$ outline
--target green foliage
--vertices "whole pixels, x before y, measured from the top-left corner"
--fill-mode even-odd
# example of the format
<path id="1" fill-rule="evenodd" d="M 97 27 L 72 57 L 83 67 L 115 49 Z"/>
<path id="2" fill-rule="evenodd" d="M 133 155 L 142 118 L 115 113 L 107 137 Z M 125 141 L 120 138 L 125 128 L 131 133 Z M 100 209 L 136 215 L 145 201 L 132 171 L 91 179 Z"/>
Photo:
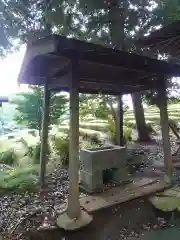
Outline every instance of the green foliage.
<path id="1" fill-rule="evenodd" d="M 155 196 L 150 198 L 150 202 L 154 205 L 154 207 L 162 211 L 166 212 L 170 212 L 176 210 L 180 211 L 180 201 L 179 197 L 173 197 L 169 196 L 165 197 L 166 196 L 158 197 Z"/>
<path id="2" fill-rule="evenodd" d="M 135 122 L 131 122 L 127 120 L 124 121 L 124 126 L 128 127 L 129 128 L 135 129 L 136 127 L 136 126 Z"/>
<path id="3" fill-rule="evenodd" d="M 101 147 L 103 145 L 101 144 L 100 144 L 92 142 L 86 141 L 84 141 L 80 143 L 80 148 L 84 149 L 93 148 Z"/>
<path id="4" fill-rule="evenodd" d="M 80 133 L 80 137 L 81 136 L 83 140 L 87 141 L 93 143 L 91 142 L 98 144 L 100 144 L 101 143 L 99 134 L 94 132 L 95 131 L 87 130 L 89 131 L 84 130 L 82 131 L 81 129 Z"/>
<path id="5" fill-rule="evenodd" d="M 116 129 L 114 120 L 110 119 L 109 120 L 109 127 L 108 125 L 109 132 L 108 130 L 109 134 L 109 135 L 113 143 L 116 144 Z M 131 141 L 132 141 L 132 129 L 126 126 L 123 126 L 123 132 L 124 142 L 127 143 Z"/>
<path id="6" fill-rule="evenodd" d="M 160 24 L 166 25 L 172 23 L 174 21 L 180 20 L 180 1 L 178 0 L 171 1 L 169 0 L 160 0 L 158 6 L 156 10 L 155 8 L 154 15 L 157 17 L 155 18 L 159 17 L 159 19 L 156 19 L 156 21 L 162 23 Z M 153 19 L 154 21 L 154 18 Z"/>
<path id="7" fill-rule="evenodd" d="M 60 156 L 61 162 L 63 166 L 67 166 L 69 162 L 69 139 L 68 135 L 60 136 L 58 136 L 56 135 L 53 140 L 53 148 L 58 155 Z"/>
<path id="8" fill-rule="evenodd" d="M 92 134 L 90 138 L 91 143 L 98 144 L 96 145 L 101 144 L 101 142 L 99 138 L 98 134 Z"/>
<path id="9" fill-rule="evenodd" d="M 111 119 L 109 119 L 109 121 L 108 132 L 112 142 L 115 144 L 116 142 L 116 131 L 115 122 Z"/>
<path id="10" fill-rule="evenodd" d="M 21 0 L 13 1 L 15 0 L 10 0 L 8 1 L 1 1 L 0 4 L 1 13 L 0 24 L 2 26 L 1 30 L 0 43 L 0 55 L 2 56 L 6 54 L 7 54 L 7 52 L 11 50 L 15 50 L 13 44 L 13 40 L 21 39 L 24 43 L 25 42 L 30 38 L 38 38 L 38 37 L 43 35 L 43 20 L 42 16 L 43 12 L 43 5 L 45 4 L 40 2 L 42 1 L 25 0 Z"/>
<path id="11" fill-rule="evenodd" d="M 8 165 L 15 165 L 17 162 L 17 155 L 16 155 L 14 150 L 13 149 L 9 149 L 5 151 L 0 153 L 0 163 Z"/>
<path id="12" fill-rule="evenodd" d="M 179 104 L 180 102 L 180 98 L 178 97 L 171 97 L 168 99 L 168 103 L 169 105 L 174 104 Z"/>
<path id="13" fill-rule="evenodd" d="M 33 164 L 39 164 L 40 162 L 40 157 L 41 145 L 39 142 L 37 145 L 33 146 L 29 146 L 28 149 L 28 154 L 32 159 Z"/>
<path id="14" fill-rule="evenodd" d="M 34 167 L 16 167 L 16 168 L 9 170 L 5 170 L 1 172 L 0 173 L 0 191 L 6 192 L 7 191 L 19 192 L 30 191 L 30 192 L 33 191 L 37 190 L 38 174 L 38 169 Z"/>
<path id="15" fill-rule="evenodd" d="M 125 143 L 131 142 L 132 140 L 132 129 L 125 126 L 123 127 L 123 131 Z"/>
<path id="16" fill-rule="evenodd" d="M 107 132 L 107 125 L 109 124 L 105 123 L 86 123 L 88 124 L 82 123 L 84 124 L 80 124 L 80 127 L 84 129 L 89 129 L 97 131 Z"/>
<path id="17" fill-rule="evenodd" d="M 156 132 L 153 127 L 151 123 L 147 123 L 146 126 L 147 131 L 148 135 L 152 134 L 156 134 Z"/>
<path id="18" fill-rule="evenodd" d="M 106 100 L 107 96 L 99 95 L 80 94 L 80 114 L 82 118 L 87 116 L 91 114 L 91 116 L 96 118 L 103 119 L 107 120 L 109 113 L 110 115 L 110 109 Z M 113 97 L 111 100 L 113 101 Z"/>
<path id="19" fill-rule="evenodd" d="M 22 125 L 23 124 L 27 126 L 29 128 L 36 129 L 40 131 L 41 127 L 42 118 L 43 110 L 43 89 L 40 87 L 34 86 L 29 89 L 32 90 L 24 93 L 20 93 L 13 101 L 17 106 L 16 108 L 17 112 L 15 119 L 17 123 Z M 51 96 L 50 105 L 50 123 L 53 124 L 57 123 L 60 118 L 67 110 L 67 105 L 68 99 L 64 96 L 60 95 L 58 96 L 54 94 L 54 95 Z"/>

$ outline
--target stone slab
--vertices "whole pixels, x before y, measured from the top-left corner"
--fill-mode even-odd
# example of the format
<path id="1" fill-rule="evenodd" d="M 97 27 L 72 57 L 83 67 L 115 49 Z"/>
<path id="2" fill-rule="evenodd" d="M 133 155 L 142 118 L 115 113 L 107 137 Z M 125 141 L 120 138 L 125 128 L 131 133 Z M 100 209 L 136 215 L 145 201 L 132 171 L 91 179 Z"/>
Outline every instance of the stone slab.
<path id="1" fill-rule="evenodd" d="M 138 181 L 137 179 L 132 183 L 128 184 L 124 186 L 114 187 L 102 193 L 99 193 L 80 198 L 80 204 L 85 210 L 89 212 L 93 212 L 101 209 L 110 207 L 114 205 L 122 203 L 142 196 L 151 194 L 157 192 L 155 191 L 160 191 L 170 187 L 170 184 L 166 183 L 162 180 L 144 178 Z"/>

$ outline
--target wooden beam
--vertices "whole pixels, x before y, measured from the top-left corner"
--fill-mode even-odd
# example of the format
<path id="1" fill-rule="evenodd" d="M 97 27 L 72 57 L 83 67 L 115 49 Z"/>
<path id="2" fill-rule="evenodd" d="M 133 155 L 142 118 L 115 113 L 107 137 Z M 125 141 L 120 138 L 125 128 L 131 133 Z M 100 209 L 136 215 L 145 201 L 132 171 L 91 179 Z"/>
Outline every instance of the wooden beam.
<path id="1" fill-rule="evenodd" d="M 120 51 L 108 48 L 104 48 L 104 50 L 98 51 L 78 51 L 78 49 L 77 48 L 76 56 L 78 57 L 79 61 L 86 61 L 90 63 L 98 64 L 106 66 L 120 67 L 125 69 L 128 70 L 128 69 L 133 70 L 136 72 L 141 72 L 141 71 L 150 73 L 163 74 L 170 75 L 175 77 L 180 75 L 180 66 L 176 64 L 167 63 L 167 61 L 154 59 L 146 56 L 141 56 L 137 54 L 134 54 L 123 51 Z M 72 57 L 74 53 L 72 53 L 73 51 L 69 49 L 70 50 L 66 49 L 68 50 L 62 55 L 68 58 Z"/>
<path id="2" fill-rule="evenodd" d="M 145 80 L 144 84 L 128 85 L 129 84 L 127 81 L 127 86 L 125 82 L 122 82 L 125 84 L 123 85 L 116 83 L 115 84 L 107 82 L 102 82 L 97 80 L 97 82 L 93 82 L 89 79 L 80 79 L 79 86 L 79 93 L 83 93 L 98 94 L 100 93 L 104 94 L 115 95 L 128 94 L 130 93 L 143 91 L 151 89 L 157 89 L 161 86 L 161 82 L 156 80 L 157 81 L 150 81 L 152 82 L 148 84 L 147 85 Z M 68 87 L 70 80 L 71 76 L 70 74 L 65 76 L 60 79 L 53 79 L 48 87 L 54 91 L 58 91 L 60 90 L 69 92 L 69 87 Z"/>
<path id="3" fill-rule="evenodd" d="M 70 119 L 69 140 L 69 190 L 68 203 L 67 214 L 69 218 L 73 219 L 77 219 L 81 213 L 80 209 L 79 196 L 79 174 L 78 176 L 79 168 L 79 103 L 78 82 L 78 62 L 76 59 L 72 59 L 72 69 L 71 71 L 72 75 L 69 88 L 70 96 Z"/>
<path id="4" fill-rule="evenodd" d="M 131 80 L 129 77 L 128 79 L 126 78 L 118 81 L 117 79 L 103 78 L 97 74 L 97 76 L 94 75 L 94 77 L 87 75 L 89 74 L 83 76 L 79 74 L 79 85 L 83 85 L 92 86 L 98 86 L 102 89 L 106 88 L 110 86 L 114 87 L 114 89 L 121 89 L 124 87 L 135 87 L 139 85 L 146 86 L 147 86 L 147 90 L 149 88 L 151 88 L 151 86 L 161 86 L 161 85 L 160 81 L 156 80 L 152 80 L 153 76 L 148 78 L 140 79 L 136 79 L 132 77 Z M 63 76 L 55 78 L 52 78 L 50 82 L 49 83 L 50 87 L 52 85 L 62 87 L 68 86 L 69 82 L 70 77 L 71 79 L 71 75 L 70 73 Z M 32 81 L 31 79 L 31 82 L 35 82 L 39 79 Z"/>
<path id="5" fill-rule="evenodd" d="M 172 160 L 170 142 L 169 131 L 168 116 L 167 105 L 166 88 L 166 83 L 164 77 L 165 76 L 159 76 L 164 79 L 164 83 L 160 89 L 159 90 L 159 100 L 160 114 L 160 118 L 162 133 L 163 148 L 164 156 L 164 164 L 167 171 L 169 171 L 168 175 L 170 176 L 168 177 L 172 177 Z"/>
<path id="6" fill-rule="evenodd" d="M 43 118 L 41 132 L 41 143 L 40 160 L 40 182 L 42 189 L 44 186 L 45 182 L 46 166 L 48 158 L 48 134 L 49 120 L 50 102 L 50 92 L 48 88 L 47 81 L 44 87 L 44 95 L 43 112 Z M 48 82 L 48 79 L 47 80 Z"/>

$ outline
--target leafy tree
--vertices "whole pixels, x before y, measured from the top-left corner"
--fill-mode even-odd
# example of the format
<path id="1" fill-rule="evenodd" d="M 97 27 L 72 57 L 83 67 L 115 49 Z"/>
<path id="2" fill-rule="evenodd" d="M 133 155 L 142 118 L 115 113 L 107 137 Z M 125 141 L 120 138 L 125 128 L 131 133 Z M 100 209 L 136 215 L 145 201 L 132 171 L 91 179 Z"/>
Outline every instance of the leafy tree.
<path id="1" fill-rule="evenodd" d="M 14 49 L 14 41 L 12 40 L 22 40 L 23 42 L 27 40 L 27 36 L 38 34 L 43 30 L 42 25 L 42 5 L 41 1 L 25 0 L 21 0 L 13 1 L 15 0 L 11 0 L 7 1 L 0 1 L 0 9 L 1 13 L 0 20 L 1 31 L 0 42 L 0 56 L 6 55 L 7 51 Z"/>
<path id="2" fill-rule="evenodd" d="M 139 53 L 142 50 L 137 48 L 134 44 L 134 40 L 135 38 L 145 34 L 149 28 L 149 20 L 153 12 L 149 10 L 152 6 L 152 2 L 146 1 L 128 1 L 124 0 L 104 1 L 94 1 L 96 0 L 89 1 L 81 0 L 77 2 L 73 1 L 76 7 L 79 11 L 70 14 L 71 16 L 69 23 L 75 35 L 79 38 L 79 34 L 84 40 L 89 41 L 110 47 L 124 50 L 134 52 L 134 51 Z M 138 94 L 134 94 L 133 99 L 136 106 L 134 109 L 135 110 L 136 122 L 140 140 L 145 140 L 149 139 L 144 116 L 143 108 L 141 100 L 141 96 Z M 108 97 L 108 101 L 111 99 L 111 106 L 113 106 L 112 102 L 115 100 L 112 98 Z M 111 108 L 113 117 L 116 109 Z M 116 112 L 116 122 L 116 124 L 118 119 Z M 81 26 L 84 26 L 83 31 Z"/>
<path id="3" fill-rule="evenodd" d="M 14 36 L 18 37 L 25 42 L 28 38 L 33 39 L 47 34 L 47 24 L 51 24 L 51 28 L 53 32 L 75 37 L 79 39 L 93 42 L 119 49 L 125 48 L 128 51 L 142 52 L 134 44 L 134 39 L 141 36 L 155 28 L 158 25 L 162 23 L 164 14 L 164 8 L 172 9 L 168 11 L 173 13 L 175 8 L 177 16 L 178 8 L 174 7 L 178 0 L 175 1 L 167 7 L 170 0 L 162 0 L 158 1 L 158 8 L 154 9 L 156 0 L 152 1 L 142 0 L 132 0 L 128 1 L 124 0 L 113 0 L 104 1 L 100 0 L 96 1 L 74 0 L 64 1 L 66 0 L 38 1 L 28 0 L 24 1 L 20 0 L 17 1 L 9 0 L 4 7 L 5 3 L 2 4 L 4 9 L 6 10 L 2 16 L 9 29 L 9 32 L 4 30 L 5 40 L 11 41 Z M 132 98 L 136 98 L 141 105 L 135 109 L 142 109 L 141 96 L 135 94 Z M 142 114 L 136 114 L 141 121 L 136 122 L 141 122 L 140 126 L 145 125 L 145 121 Z M 146 135 L 145 127 L 140 127 L 139 131 L 144 130 L 139 136 Z M 15 34 L 11 34 L 11 28 L 15 29 Z M 4 48 L 10 45 L 4 44 L 3 50 Z M 8 21 L 6 16 L 8 12 Z M 50 3 L 51 7 L 47 7 Z"/>
<path id="4" fill-rule="evenodd" d="M 1 11 L 0 20 L 0 28 L 1 32 L 0 41 L 0 57 L 4 56 L 10 51 L 14 50 L 19 47 L 21 43 L 26 43 L 28 40 L 33 41 L 48 34 L 49 34 L 49 26 L 51 26 L 51 30 L 55 33 L 60 33 L 67 36 L 72 33 L 68 26 L 69 18 L 70 14 L 73 10 L 70 4 L 71 1 L 61 0 L 36 0 L 38 1 L 30 0 L 9 0 L 7 1 L 0 1 L 0 13 Z"/>
<path id="5" fill-rule="evenodd" d="M 41 87 L 33 86 L 34 87 L 30 87 L 30 91 L 18 94 L 14 100 L 12 101 L 17 105 L 16 109 L 17 113 L 16 114 L 15 119 L 18 124 L 23 124 L 30 128 L 36 129 L 40 131 L 41 129 L 41 125 L 43 109 L 43 92 Z M 67 111 L 68 107 L 67 102 L 68 104 L 68 100 L 66 96 L 53 94 L 51 95 L 50 104 L 50 123 L 53 124 L 57 123 L 65 112 Z"/>
<path id="6" fill-rule="evenodd" d="M 157 25 L 162 25 L 160 26 L 166 25 L 172 23 L 172 22 L 180 19 L 180 1 L 178 0 L 171 1 L 169 0 L 159 0 L 157 6 L 154 10 L 152 16 L 152 17 L 149 22 L 152 26 L 154 24 Z M 176 98 L 176 97 L 174 97 L 172 93 L 176 92 L 177 97 L 178 99 L 179 95 L 179 82 L 171 78 L 167 78 L 167 94 L 169 101 L 170 102 Z M 144 99 L 147 103 L 154 105 L 154 104 L 158 106 L 158 92 L 153 90 L 154 91 L 149 91 L 145 94 Z M 176 56 L 165 55 L 166 59 L 170 62 L 172 62 L 175 60 L 174 57 L 176 58 Z M 158 54 L 158 50 L 155 52 L 151 52 L 151 55 L 156 55 Z M 152 28 L 151 27 L 151 31 L 157 29 Z"/>

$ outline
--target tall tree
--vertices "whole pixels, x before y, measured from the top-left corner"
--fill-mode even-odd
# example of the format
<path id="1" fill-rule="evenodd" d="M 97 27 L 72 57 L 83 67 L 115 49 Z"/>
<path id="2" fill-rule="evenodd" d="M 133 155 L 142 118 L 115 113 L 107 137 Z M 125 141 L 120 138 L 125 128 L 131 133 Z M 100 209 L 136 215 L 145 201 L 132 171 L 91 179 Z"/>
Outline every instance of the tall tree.
<path id="1" fill-rule="evenodd" d="M 18 43 L 22 42 L 26 42 L 29 36 L 33 37 L 31 36 L 40 35 L 44 31 L 43 27 L 42 18 L 43 13 L 42 10 L 42 5 L 43 5 L 42 1 L 25 0 L 21 0 L 13 1 L 15 0 L 11 0 L 7 1 L 0 1 L 0 10 L 1 14 L 0 17 L 0 26 L 1 31 L 0 42 L 0 56 L 4 56 L 9 51 L 14 49 L 14 44 L 17 48 L 17 41 L 18 40 L 20 40 L 20 42 L 18 41 Z"/>
<path id="2" fill-rule="evenodd" d="M 172 1 L 168 0 L 159 0 L 158 2 L 157 0 L 157 5 L 152 14 L 152 16 L 149 22 L 149 25 L 154 26 L 160 25 L 161 26 L 166 25 L 172 23 L 172 22 L 180 19 L 180 0 L 176 0 Z M 173 98 L 175 97 L 171 94 L 175 92 L 179 94 L 179 82 L 171 78 L 167 78 L 167 87 L 168 87 L 167 91 L 167 95 L 169 99 Z M 147 92 L 144 97 L 145 97 L 145 101 L 146 101 L 151 104 L 154 104 L 158 106 L 158 92 L 156 91 L 147 91 Z M 169 61 L 176 61 L 176 56 L 174 55 L 173 57 L 169 55 L 167 56 L 163 56 Z M 151 56 L 154 55 L 157 57 L 158 53 L 158 50 L 154 52 L 151 52 Z M 151 27 L 150 31 L 156 30 L 155 28 Z"/>
<path id="3" fill-rule="evenodd" d="M 55 33 L 59 33 L 67 36 L 71 34 L 71 30 L 68 26 L 69 18 L 71 12 L 74 11 L 74 6 L 71 6 L 71 0 L 50 0 L 52 1 L 40 0 L 35 1 L 33 0 L 9 0 L 7 1 L 0 1 L 0 13 L 1 11 L 0 20 L 0 28 L 1 32 L 0 39 L 0 57 L 6 55 L 8 51 L 14 50 L 16 46 L 17 48 L 21 43 L 25 43 L 29 40 L 33 41 L 48 34 L 49 30 L 48 29 L 50 25 L 53 26 L 51 30 Z M 51 5 L 50 10 L 47 11 L 47 7 L 49 9 L 49 5 Z"/>
<path id="4" fill-rule="evenodd" d="M 76 33 L 82 32 L 80 25 L 84 25 L 83 32 L 80 37 L 86 40 L 114 48 L 121 49 L 132 52 L 137 50 L 133 43 L 135 38 L 147 32 L 149 28 L 149 20 L 152 14 L 149 8 L 152 7 L 152 3 L 146 0 L 142 1 L 128 1 L 124 0 L 102 1 L 96 1 L 94 0 L 90 1 L 80 0 L 78 3 L 74 1 L 77 10 L 75 14 L 71 13 L 71 20 L 69 23 L 72 30 Z M 138 131 L 140 140 L 148 140 L 149 138 L 144 116 L 142 103 L 140 94 L 134 94 L 133 96 L 135 113 Z M 116 119 L 116 129 L 118 126 L 119 119 Z M 79 24 L 74 24 L 75 20 Z"/>
<path id="5" fill-rule="evenodd" d="M 43 110 L 43 91 L 41 87 L 33 86 L 34 87 L 30 87 L 30 91 L 18 94 L 14 99 L 13 102 L 17 106 L 16 109 L 16 114 L 15 119 L 18 124 L 25 125 L 29 128 L 37 129 L 37 130 L 41 131 L 41 126 Z M 57 124 L 60 120 L 63 115 L 68 109 L 68 99 L 66 96 L 53 94 L 51 95 L 50 104 L 50 123 L 53 124 Z"/>

